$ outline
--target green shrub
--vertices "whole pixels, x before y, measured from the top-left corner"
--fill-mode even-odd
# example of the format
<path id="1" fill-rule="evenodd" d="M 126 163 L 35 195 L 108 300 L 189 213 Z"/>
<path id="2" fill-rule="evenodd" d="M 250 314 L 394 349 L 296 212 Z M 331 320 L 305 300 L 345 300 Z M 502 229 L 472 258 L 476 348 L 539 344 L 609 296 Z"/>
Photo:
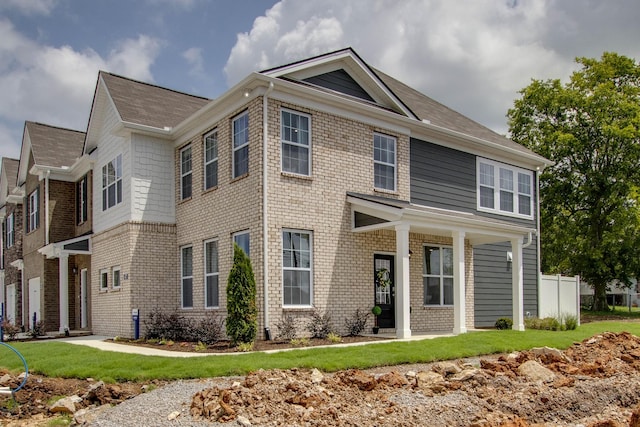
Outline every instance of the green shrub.
<path id="1" fill-rule="evenodd" d="M 495 324 L 495 328 L 499 330 L 507 330 L 512 329 L 513 322 L 511 318 L 503 317 L 496 320 Z"/>
<path id="2" fill-rule="evenodd" d="M 234 262 L 227 281 L 227 310 L 226 331 L 233 344 L 244 343 L 251 343 L 256 339 L 257 333 L 256 284 L 250 260 L 244 252 L 238 245 L 234 243 Z"/>
<path id="3" fill-rule="evenodd" d="M 554 317 L 547 317 L 542 319 L 534 317 L 525 319 L 525 326 L 527 329 L 548 330 L 554 331 L 563 330 L 564 325 L 561 321 Z M 577 318 L 576 320 L 576 327 L 577 325 Z"/>
<path id="4" fill-rule="evenodd" d="M 564 319 L 564 325 L 566 330 L 574 330 L 577 328 L 578 324 L 578 317 L 574 315 L 565 315 L 563 321 Z"/>
<path id="5" fill-rule="evenodd" d="M 303 337 L 302 338 L 298 338 L 290 340 L 290 344 L 295 347 L 306 347 L 310 345 L 310 341 L 309 338 Z"/>
<path id="6" fill-rule="evenodd" d="M 327 339 L 332 343 L 338 343 L 342 342 L 342 337 L 335 333 L 331 332 L 327 335 Z"/>
<path id="7" fill-rule="evenodd" d="M 290 315 L 285 315 L 276 325 L 278 332 L 277 339 L 279 340 L 290 341 L 297 337 L 297 329 L 295 323 L 295 318 Z"/>
<path id="8" fill-rule="evenodd" d="M 349 336 L 355 336 L 359 335 L 364 331 L 369 314 L 366 310 L 357 309 L 351 317 L 345 319 L 345 325 Z"/>
<path id="9" fill-rule="evenodd" d="M 240 342 L 236 347 L 239 352 L 249 352 L 253 350 L 254 348 L 254 342 L 252 341 L 250 342 Z"/>
<path id="10" fill-rule="evenodd" d="M 332 331 L 331 324 L 331 317 L 328 313 L 320 314 L 319 310 L 314 310 L 313 314 L 307 327 L 307 331 L 311 333 L 311 338 L 319 338 L 323 339 L 327 337 Z"/>
<path id="11" fill-rule="evenodd" d="M 43 320 L 38 320 L 35 324 L 31 330 L 29 331 L 29 335 L 34 338 L 45 335 L 45 324 Z"/>

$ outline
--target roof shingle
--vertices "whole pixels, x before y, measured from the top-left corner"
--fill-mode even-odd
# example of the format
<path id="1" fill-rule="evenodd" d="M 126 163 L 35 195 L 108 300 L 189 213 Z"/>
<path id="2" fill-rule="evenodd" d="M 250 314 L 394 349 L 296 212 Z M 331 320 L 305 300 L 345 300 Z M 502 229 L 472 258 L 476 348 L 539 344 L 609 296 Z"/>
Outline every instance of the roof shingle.
<path id="1" fill-rule="evenodd" d="M 85 134 L 84 132 L 67 129 L 34 122 L 26 122 L 25 126 L 30 138 L 32 151 L 35 164 L 40 165 L 54 167 L 68 167 L 72 165 L 78 157 L 82 156 Z"/>

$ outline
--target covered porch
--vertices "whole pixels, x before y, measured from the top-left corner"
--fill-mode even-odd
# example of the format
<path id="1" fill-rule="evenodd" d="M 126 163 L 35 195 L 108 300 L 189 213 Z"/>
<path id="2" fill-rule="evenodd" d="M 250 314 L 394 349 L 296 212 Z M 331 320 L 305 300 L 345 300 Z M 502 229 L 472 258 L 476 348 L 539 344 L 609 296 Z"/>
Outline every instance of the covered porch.
<path id="1" fill-rule="evenodd" d="M 510 242 L 511 250 L 509 262 L 511 270 L 512 316 L 514 330 L 524 330 L 523 267 L 523 249 L 532 244 L 535 233 L 535 229 L 469 213 L 426 207 L 391 198 L 353 193 L 347 193 L 347 200 L 350 204 L 352 213 L 352 232 L 357 233 L 365 233 L 380 230 L 389 230 L 395 232 L 395 329 L 397 338 L 407 339 L 412 336 L 411 324 L 410 283 L 410 262 L 409 233 L 419 233 L 450 238 L 452 243 L 453 263 L 453 334 L 466 333 L 469 328 L 466 321 L 467 308 L 465 278 L 467 273 L 465 265 L 465 241 L 472 246 L 500 242 Z"/>

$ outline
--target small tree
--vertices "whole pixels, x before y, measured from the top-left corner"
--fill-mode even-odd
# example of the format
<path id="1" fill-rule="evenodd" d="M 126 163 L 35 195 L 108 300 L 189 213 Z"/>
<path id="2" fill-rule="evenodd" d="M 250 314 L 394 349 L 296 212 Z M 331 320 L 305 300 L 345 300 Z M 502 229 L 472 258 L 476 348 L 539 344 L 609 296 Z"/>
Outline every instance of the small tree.
<path id="1" fill-rule="evenodd" d="M 236 244 L 234 244 L 234 259 L 233 266 L 228 277 L 227 286 L 227 311 L 226 330 L 227 334 L 231 339 L 233 344 L 242 343 L 249 343 L 255 340 L 257 333 L 257 321 L 256 288 L 255 280 L 250 260 L 241 248 Z"/>

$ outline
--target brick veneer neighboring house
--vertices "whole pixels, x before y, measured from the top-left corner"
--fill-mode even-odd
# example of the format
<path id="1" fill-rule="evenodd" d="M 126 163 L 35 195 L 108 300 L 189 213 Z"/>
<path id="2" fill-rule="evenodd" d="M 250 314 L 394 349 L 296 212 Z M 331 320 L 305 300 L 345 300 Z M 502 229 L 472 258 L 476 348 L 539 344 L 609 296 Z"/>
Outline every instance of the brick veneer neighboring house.
<path id="1" fill-rule="evenodd" d="M 54 170 L 62 183 L 87 175 L 90 225 L 75 226 L 73 239 L 42 245 L 42 237 L 25 236 L 24 266 L 47 262 L 44 258 L 28 260 L 34 249 L 52 259 L 86 249 L 91 255 L 85 280 L 90 283 L 90 327 L 96 334 L 133 336 L 132 310 L 138 310 L 144 320 L 154 308 L 199 319 L 209 313 L 226 314 L 226 279 L 231 267 L 234 241 L 249 254 L 257 277 L 260 337 L 277 336 L 276 323 L 288 314 L 298 319 L 300 333 L 315 309 L 330 313 L 339 332 L 344 332 L 344 320 L 358 309 L 369 311 L 373 305 L 381 305 L 380 327 L 403 338 L 415 332 L 449 330 L 459 334 L 473 327 L 490 326 L 499 316 L 513 317 L 514 329 L 523 330 L 525 310 L 536 315 L 539 259 L 537 175 L 549 161 L 448 108 L 365 63 L 352 49 L 344 49 L 257 73 L 251 74 L 213 101 L 100 71 L 83 148 L 72 165 Z M 24 137 L 18 185 L 24 185 L 26 198 L 48 176 L 47 168 L 29 157 L 32 141 Z M 57 311 L 65 314 L 74 303 L 60 298 Z M 60 219 L 60 238 L 74 228 Z M 26 171 L 36 174 L 27 180 Z"/>
<path id="2" fill-rule="evenodd" d="M 23 274 L 25 286 L 25 303 L 28 316 L 24 324 L 32 329 L 35 322 L 42 320 L 46 331 L 64 332 L 70 329 L 88 328 L 90 318 L 88 274 L 90 259 L 90 248 L 89 235 L 91 231 L 90 209 L 87 203 L 88 192 L 87 185 L 91 180 L 91 164 L 81 159 L 85 133 L 32 122 L 26 122 L 24 132 L 16 185 L 24 190 Z"/>
<path id="3" fill-rule="evenodd" d="M 22 299 L 23 291 L 21 272 L 23 220 L 22 213 L 22 201 L 23 195 L 18 191 L 16 194 L 16 180 L 19 161 L 11 158 L 3 158 L 0 173 L 0 222 L 2 222 L 2 232 L 0 248 L 0 283 L 1 291 L 0 300 L 4 305 L 3 317 L 16 325 L 22 325 L 23 319 Z"/>

